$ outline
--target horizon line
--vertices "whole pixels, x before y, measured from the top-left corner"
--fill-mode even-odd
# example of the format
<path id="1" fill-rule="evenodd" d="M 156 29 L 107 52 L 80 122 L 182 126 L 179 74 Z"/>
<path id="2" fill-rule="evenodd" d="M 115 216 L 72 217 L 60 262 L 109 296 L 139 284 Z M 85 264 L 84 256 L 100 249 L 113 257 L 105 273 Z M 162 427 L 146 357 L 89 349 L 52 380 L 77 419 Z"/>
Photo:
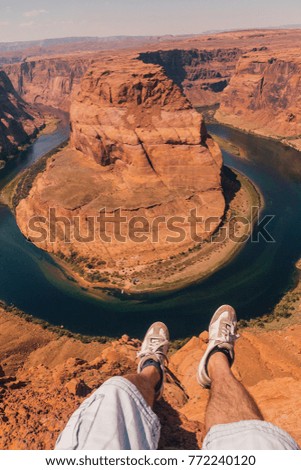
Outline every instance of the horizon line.
<path id="1" fill-rule="evenodd" d="M 208 30 L 197 33 L 188 33 L 176 34 L 168 33 L 164 34 L 144 35 L 131 35 L 123 34 L 103 36 L 69 36 L 49 37 L 37 39 L 27 40 L 5 41 L 0 41 L 0 44 L 32 43 L 43 41 L 53 40 L 74 39 L 93 39 L 128 38 L 149 38 L 180 37 L 186 36 L 188 37 L 204 35 L 213 34 L 240 32 L 255 31 L 283 30 L 288 29 L 296 30 L 301 29 L 301 24 L 289 24 L 285 25 L 245 28 L 240 29 L 234 28 L 228 29 L 212 30 Z"/>

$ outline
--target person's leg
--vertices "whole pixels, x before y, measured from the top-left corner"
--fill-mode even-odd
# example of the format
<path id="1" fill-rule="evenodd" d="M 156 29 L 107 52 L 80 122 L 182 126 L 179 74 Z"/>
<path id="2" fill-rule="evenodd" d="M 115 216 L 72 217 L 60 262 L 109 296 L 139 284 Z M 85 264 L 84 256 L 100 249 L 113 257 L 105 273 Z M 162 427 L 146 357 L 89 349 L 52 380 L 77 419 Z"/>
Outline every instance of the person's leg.
<path id="1" fill-rule="evenodd" d="M 209 326 L 209 340 L 207 348 L 201 360 L 198 368 L 197 379 L 202 387 L 210 389 L 210 394 L 206 412 L 205 423 L 207 433 L 203 443 L 203 450 L 224 450 L 228 449 L 243 450 L 251 449 L 262 450 L 284 449 L 297 450 L 298 446 L 291 436 L 276 426 L 263 420 L 263 416 L 254 400 L 242 384 L 238 382 L 230 370 L 234 360 L 234 343 L 238 337 L 236 333 L 237 322 L 235 310 L 230 305 L 224 305 L 217 310 L 213 316 Z"/>
<path id="2" fill-rule="evenodd" d="M 155 400 L 156 392 L 155 390 L 157 386 L 161 379 L 160 374 L 158 370 L 155 366 L 148 366 L 143 369 L 141 373 L 133 374 L 126 375 L 124 378 L 134 384 L 150 407 L 153 407 Z"/>
<path id="3" fill-rule="evenodd" d="M 217 352 L 210 357 L 208 363 L 208 372 L 211 379 L 211 384 L 210 395 L 206 411 L 206 416 L 205 420 L 206 432 L 214 425 L 231 423 L 246 420 L 263 420 L 263 417 L 253 398 L 245 388 L 234 376 L 230 368 L 229 362 L 225 354 Z"/>
<path id="4" fill-rule="evenodd" d="M 165 370 L 165 364 L 169 343 L 169 335 L 167 327 L 162 322 L 155 322 L 147 331 L 138 356 L 140 360 L 138 366 L 137 373 L 129 374 L 124 377 L 114 377 L 108 380 L 89 397 L 81 405 L 73 414 L 57 441 L 55 449 L 60 450 L 101 450 L 105 449 L 118 450 L 153 450 L 157 448 L 160 434 L 160 426 L 159 419 L 151 409 L 155 400 L 159 399 L 163 391 Z"/>

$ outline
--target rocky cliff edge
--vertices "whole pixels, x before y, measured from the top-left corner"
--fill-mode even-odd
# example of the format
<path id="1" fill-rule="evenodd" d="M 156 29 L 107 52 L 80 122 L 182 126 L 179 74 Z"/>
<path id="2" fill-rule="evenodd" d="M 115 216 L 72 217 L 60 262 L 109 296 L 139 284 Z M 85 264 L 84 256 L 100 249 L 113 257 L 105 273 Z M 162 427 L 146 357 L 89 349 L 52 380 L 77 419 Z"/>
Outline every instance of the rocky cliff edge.
<path id="1" fill-rule="evenodd" d="M 121 339 L 103 344 L 96 341 L 86 344 L 79 340 L 47 330 L 40 325 L 32 323 L 0 308 L 0 449 L 51 449 L 69 417 L 85 398 L 111 376 L 122 375 L 136 370 L 136 354 L 140 346 L 140 341 L 124 335 Z M 234 373 L 255 397 L 266 419 L 285 429 L 301 444 L 300 408 L 301 402 L 301 356 L 300 341 L 301 323 L 287 326 L 282 330 L 266 331 L 255 328 L 246 328 L 240 332 L 241 336 L 237 343 Z M 204 437 L 204 414 L 209 394 L 196 383 L 196 369 L 207 342 L 207 333 L 203 332 L 200 336 L 191 338 L 185 346 L 171 354 L 166 386 L 163 399 L 155 406 L 162 425 L 160 449 L 199 449 Z"/>

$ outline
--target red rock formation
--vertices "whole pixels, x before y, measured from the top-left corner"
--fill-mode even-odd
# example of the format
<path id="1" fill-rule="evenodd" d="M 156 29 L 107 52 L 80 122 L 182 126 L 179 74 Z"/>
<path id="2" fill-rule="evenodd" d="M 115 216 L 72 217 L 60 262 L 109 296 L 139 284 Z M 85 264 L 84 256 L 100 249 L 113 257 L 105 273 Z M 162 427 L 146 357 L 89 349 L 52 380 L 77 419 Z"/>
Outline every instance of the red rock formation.
<path id="1" fill-rule="evenodd" d="M 0 71 L 0 156 L 4 157 L 17 152 L 19 147 L 27 143 L 37 135 L 38 131 L 43 125 L 43 120 L 36 110 L 31 106 L 23 101 L 14 89 L 12 84 L 4 71 Z"/>
<path id="2" fill-rule="evenodd" d="M 119 57 L 117 61 L 96 64 L 88 71 L 74 95 L 71 110 L 71 148 L 57 155 L 49 164 L 46 171 L 38 177 L 27 199 L 22 201 L 17 209 L 17 220 L 26 237 L 33 237 L 27 223 L 33 215 L 48 215 L 49 207 L 55 208 L 58 216 L 63 215 L 72 220 L 74 214 L 79 217 L 85 234 L 89 218 L 98 216 L 103 207 L 111 217 L 120 208 L 127 222 L 122 228 L 122 235 L 127 236 L 125 241 L 117 240 L 114 236 L 110 243 L 105 242 L 98 227 L 94 241 L 83 243 L 73 237 L 75 226 L 71 227 L 72 245 L 64 243 L 57 237 L 54 244 L 46 240 L 37 244 L 41 247 L 69 258 L 72 250 L 78 256 L 87 260 L 87 264 L 95 268 L 95 259 L 107 265 L 102 271 L 117 269 L 117 274 L 129 277 L 123 270 L 138 267 L 142 271 L 147 269 L 150 264 L 180 253 L 194 246 L 195 242 L 190 238 L 190 225 L 185 223 L 183 235 L 176 243 L 168 242 L 167 237 L 171 234 L 167 226 L 167 219 L 173 216 L 187 218 L 193 208 L 205 219 L 210 216 L 215 216 L 209 230 L 199 223 L 198 232 L 208 238 L 219 224 L 225 208 L 220 175 L 222 160 L 219 148 L 207 135 L 201 115 L 195 111 L 176 85 L 165 75 L 161 67 L 144 64 L 136 59 Z M 149 235 L 141 244 L 128 235 L 133 214 L 147 221 Z M 159 230 L 152 222 L 159 217 L 166 217 Z M 108 234 L 112 235 L 113 228 L 108 227 Z"/>

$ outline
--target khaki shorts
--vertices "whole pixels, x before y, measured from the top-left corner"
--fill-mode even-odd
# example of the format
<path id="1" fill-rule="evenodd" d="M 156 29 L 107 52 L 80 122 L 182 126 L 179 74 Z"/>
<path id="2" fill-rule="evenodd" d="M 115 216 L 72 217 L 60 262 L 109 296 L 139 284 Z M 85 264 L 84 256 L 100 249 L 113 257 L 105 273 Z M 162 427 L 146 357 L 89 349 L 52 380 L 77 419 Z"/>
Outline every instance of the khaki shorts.
<path id="1" fill-rule="evenodd" d="M 160 426 L 159 419 L 148 405 L 139 391 L 132 383 L 121 377 L 115 377 L 108 380 L 87 399 L 81 405 L 73 414 L 58 439 L 55 448 L 59 450 L 157 450 L 160 434 Z"/>
<path id="2" fill-rule="evenodd" d="M 298 445 L 290 435 L 276 426 L 268 422 L 257 420 L 247 420 L 228 424 L 216 425 L 212 427 L 206 436 L 203 445 L 203 450 L 299 450 Z"/>

